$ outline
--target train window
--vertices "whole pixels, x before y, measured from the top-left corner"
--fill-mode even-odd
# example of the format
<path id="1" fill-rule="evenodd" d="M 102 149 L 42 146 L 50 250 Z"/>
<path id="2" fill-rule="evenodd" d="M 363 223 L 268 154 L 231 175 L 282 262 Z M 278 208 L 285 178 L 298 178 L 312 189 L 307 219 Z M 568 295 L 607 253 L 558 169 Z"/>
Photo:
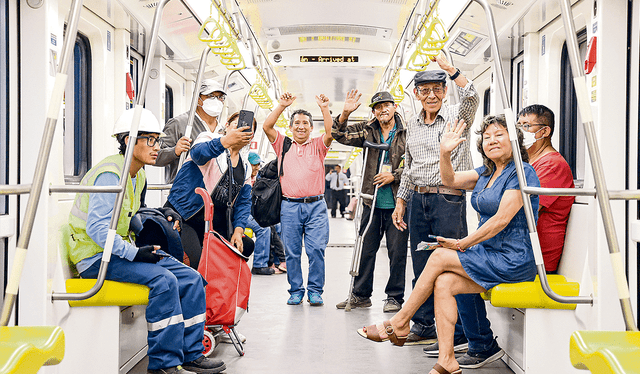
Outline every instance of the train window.
<path id="1" fill-rule="evenodd" d="M 173 118 L 173 90 L 170 86 L 166 85 L 165 88 L 165 106 L 164 111 L 165 111 L 164 115 L 165 121 L 167 121 L 172 118 Z"/>
<path id="2" fill-rule="evenodd" d="M 512 81 L 512 94 L 511 96 L 513 101 L 512 106 L 515 113 L 519 113 L 523 106 L 523 98 L 524 76 L 524 55 L 522 54 L 512 60 L 512 74 L 514 75 Z"/>
<path id="3" fill-rule="evenodd" d="M 585 174 L 585 139 L 583 127 L 577 125 L 582 123 L 577 106 L 577 101 L 570 62 L 568 56 L 567 48 L 565 43 L 562 50 L 560 69 L 560 112 L 557 117 L 557 129 L 560 137 L 559 142 L 559 151 L 565 158 L 569 164 L 575 180 L 576 187 L 582 187 Z M 586 54 L 586 45 L 587 37 L 586 30 L 583 30 L 578 33 L 578 40 L 581 62 Z"/>
<path id="4" fill-rule="evenodd" d="M 91 166 L 91 128 L 92 124 L 91 107 L 91 49 L 88 37 L 78 33 L 74 47 L 73 66 L 68 67 L 73 70 L 73 74 L 69 74 L 65 91 L 64 126 L 64 154 L 63 158 L 65 178 L 65 183 L 78 183 Z"/>
<path id="5" fill-rule="evenodd" d="M 139 83 L 138 79 L 141 68 L 143 61 L 143 56 L 131 49 L 130 50 L 130 74 L 132 78 L 132 82 L 134 87 L 135 95 L 137 96 L 139 89 Z M 135 100 L 131 103 L 130 108 L 134 108 L 133 107 Z"/>
<path id="6" fill-rule="evenodd" d="M 492 89 L 488 88 L 484 91 L 483 98 L 483 117 L 489 115 L 490 113 L 490 103 L 491 95 L 490 96 L 491 90 Z"/>

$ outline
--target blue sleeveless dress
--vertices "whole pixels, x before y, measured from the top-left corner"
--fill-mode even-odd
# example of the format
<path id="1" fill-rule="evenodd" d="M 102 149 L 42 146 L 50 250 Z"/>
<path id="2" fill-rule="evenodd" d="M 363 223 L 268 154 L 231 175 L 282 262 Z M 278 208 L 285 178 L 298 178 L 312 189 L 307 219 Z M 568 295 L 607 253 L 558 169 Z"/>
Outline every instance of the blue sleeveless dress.
<path id="1" fill-rule="evenodd" d="M 522 207 L 506 227 L 495 236 L 471 247 L 464 252 L 458 252 L 458 256 L 465 271 L 475 282 L 487 290 L 501 283 L 513 283 L 534 280 L 536 273 L 535 262 L 524 210 Z M 481 176 L 487 167 L 482 166 L 474 170 L 480 175 L 471 197 L 471 204 L 480 216 L 479 228 L 497 212 L 503 195 L 506 190 L 520 190 L 514 162 L 512 160 L 496 179 L 491 187 L 486 188 L 491 176 Z M 540 184 L 534 169 L 530 164 L 524 163 L 525 176 L 528 186 L 539 187 Z M 536 221 L 538 217 L 539 196 L 531 194 L 531 201 Z"/>

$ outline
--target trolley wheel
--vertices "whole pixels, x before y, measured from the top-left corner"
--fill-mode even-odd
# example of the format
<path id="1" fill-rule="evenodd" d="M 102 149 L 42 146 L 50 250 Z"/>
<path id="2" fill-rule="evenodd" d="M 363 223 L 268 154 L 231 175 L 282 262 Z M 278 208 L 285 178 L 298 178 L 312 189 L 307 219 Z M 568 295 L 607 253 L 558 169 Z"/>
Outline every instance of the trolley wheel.
<path id="1" fill-rule="evenodd" d="M 215 339 L 212 333 L 207 329 L 205 329 L 204 332 L 203 341 L 204 349 L 203 354 L 205 357 L 209 357 L 213 352 L 215 348 L 216 344 L 215 343 Z"/>

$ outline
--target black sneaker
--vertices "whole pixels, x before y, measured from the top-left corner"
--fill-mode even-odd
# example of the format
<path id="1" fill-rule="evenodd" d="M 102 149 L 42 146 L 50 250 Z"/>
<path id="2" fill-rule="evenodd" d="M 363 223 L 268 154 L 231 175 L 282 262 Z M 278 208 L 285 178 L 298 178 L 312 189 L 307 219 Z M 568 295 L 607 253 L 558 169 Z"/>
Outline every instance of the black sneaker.
<path id="1" fill-rule="evenodd" d="M 189 370 L 194 373 L 211 374 L 220 373 L 224 371 L 226 367 L 223 361 L 211 359 L 201 356 L 199 358 L 193 361 L 185 363 L 182 365 L 185 369 Z"/>
<path id="2" fill-rule="evenodd" d="M 485 365 L 495 361 L 501 358 L 505 354 L 504 350 L 500 348 L 496 341 L 492 350 L 486 352 L 478 353 L 468 352 L 462 356 L 456 359 L 458 362 L 461 368 L 468 369 L 472 369 L 479 368 Z"/>
<path id="3" fill-rule="evenodd" d="M 275 271 L 273 268 L 267 267 L 253 267 L 251 271 L 252 274 L 257 275 L 271 275 L 275 273 Z"/>
<path id="4" fill-rule="evenodd" d="M 468 348 L 468 343 L 466 338 L 462 337 L 461 339 L 454 341 L 454 354 L 462 354 L 467 352 Z M 439 342 L 436 342 L 423 348 L 423 352 L 429 357 L 438 357 L 439 353 Z"/>
<path id="5" fill-rule="evenodd" d="M 165 369 L 147 370 L 147 374 L 197 374 L 193 372 L 185 370 L 181 366 L 177 366 L 175 367 L 167 368 Z"/>
<path id="6" fill-rule="evenodd" d="M 363 298 L 352 294 L 351 297 L 351 308 L 361 308 L 373 306 L 371 302 L 370 297 Z M 345 309 L 347 304 L 347 300 L 344 301 L 337 304 L 336 303 L 336 308 L 341 309 Z"/>
<path id="7" fill-rule="evenodd" d="M 431 336 L 423 337 L 411 332 L 409 334 L 405 343 L 405 345 L 423 345 L 432 344 L 436 342 L 437 342 L 437 336 L 435 333 Z"/>

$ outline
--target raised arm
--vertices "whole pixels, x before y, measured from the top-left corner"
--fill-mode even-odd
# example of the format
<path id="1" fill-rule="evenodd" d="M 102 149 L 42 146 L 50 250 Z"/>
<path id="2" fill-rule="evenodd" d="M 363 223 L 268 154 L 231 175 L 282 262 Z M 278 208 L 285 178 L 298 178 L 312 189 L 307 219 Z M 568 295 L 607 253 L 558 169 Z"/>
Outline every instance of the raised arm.
<path id="1" fill-rule="evenodd" d="M 359 101 L 362 95 L 357 89 L 351 89 L 347 94 L 344 105 L 343 110 L 338 119 L 340 123 L 345 123 L 348 119 L 349 115 L 359 108 L 361 104 Z"/>
<path id="2" fill-rule="evenodd" d="M 466 128 L 464 120 L 457 121 L 453 127 L 449 122 L 446 126 L 441 138 L 440 147 L 440 174 L 443 185 L 449 187 L 460 189 L 470 190 L 474 188 L 479 176 L 475 170 L 471 170 L 455 172 L 451 160 L 451 154 L 454 149 L 466 139 L 462 135 Z"/>
<path id="3" fill-rule="evenodd" d="M 297 98 L 288 92 L 284 92 L 278 100 L 278 104 L 268 116 L 265 120 L 263 124 L 263 129 L 269 140 L 272 144 L 276 139 L 277 135 L 277 131 L 274 127 L 279 117 L 287 107 L 291 105 L 295 100 Z"/>
<path id="4" fill-rule="evenodd" d="M 331 132 L 333 122 L 329 108 L 330 99 L 323 94 L 319 94 L 321 95 L 315 97 L 316 101 L 320 108 L 323 116 L 323 121 L 325 132 L 323 140 L 325 146 L 329 147 L 332 143 L 333 139 Z"/>

